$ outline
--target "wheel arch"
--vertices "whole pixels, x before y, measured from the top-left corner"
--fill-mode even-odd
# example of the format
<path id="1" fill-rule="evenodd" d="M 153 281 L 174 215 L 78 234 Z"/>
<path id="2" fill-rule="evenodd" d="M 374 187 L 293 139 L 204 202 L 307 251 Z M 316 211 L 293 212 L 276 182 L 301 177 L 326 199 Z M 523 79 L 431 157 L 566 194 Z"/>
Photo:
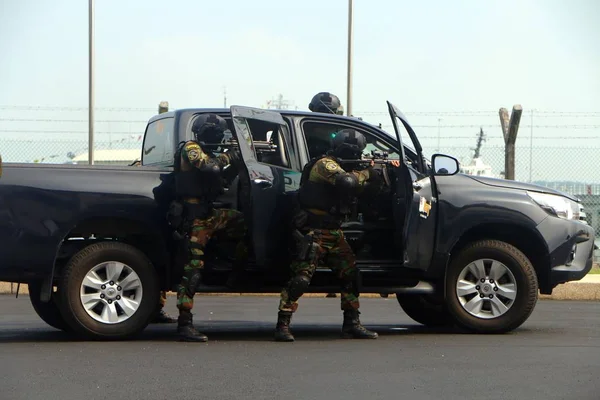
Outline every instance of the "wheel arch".
<path id="1" fill-rule="evenodd" d="M 546 242 L 538 232 L 529 227 L 512 223 L 498 223 L 494 222 L 481 224 L 471 227 L 461 235 L 451 248 L 449 257 L 447 261 L 448 266 L 456 256 L 470 243 L 481 240 L 499 240 L 507 243 L 515 247 L 525 254 L 532 264 L 535 270 L 538 280 L 541 294 L 551 289 L 549 283 L 549 274 L 550 258 Z M 444 276 L 444 282 L 447 277 L 447 267 Z"/>
<path id="2" fill-rule="evenodd" d="M 47 287 L 43 288 L 42 298 L 49 298 L 53 284 L 71 257 L 83 248 L 94 243 L 106 241 L 117 241 L 131 245 L 142 251 L 150 260 L 162 280 L 161 287 L 169 284 L 170 258 L 165 234 L 156 226 L 144 221 L 126 217 L 112 217 L 96 216 L 79 220 L 71 229 L 64 234 L 62 240 L 58 243 L 52 269 L 47 283 Z"/>

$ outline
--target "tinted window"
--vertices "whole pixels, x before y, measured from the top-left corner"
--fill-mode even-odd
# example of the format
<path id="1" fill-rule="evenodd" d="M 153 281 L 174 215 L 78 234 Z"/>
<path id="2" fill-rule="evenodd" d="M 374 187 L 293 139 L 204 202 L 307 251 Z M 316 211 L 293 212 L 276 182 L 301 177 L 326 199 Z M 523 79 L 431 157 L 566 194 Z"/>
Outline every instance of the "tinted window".
<path id="1" fill-rule="evenodd" d="M 321 156 L 331 149 L 331 140 L 339 130 L 351 128 L 348 126 L 344 126 L 335 124 L 319 122 L 306 122 L 302 125 L 309 152 L 310 158 Z M 356 131 L 361 133 L 365 136 L 367 143 L 366 148 L 362 151 L 365 156 L 370 156 L 372 151 L 376 151 L 382 153 L 387 152 L 390 159 L 399 159 L 398 153 L 387 144 L 366 131 L 352 127 Z"/>
<path id="2" fill-rule="evenodd" d="M 170 166 L 173 164 L 174 150 L 174 134 L 173 132 L 174 118 L 170 117 L 157 120 L 148 125 L 145 136 L 142 157 L 142 165 Z"/>
<path id="3" fill-rule="evenodd" d="M 239 130 L 238 134 L 245 140 L 252 141 L 251 148 L 254 153 L 254 158 L 260 163 L 283 168 L 292 168 L 288 148 L 288 143 L 290 139 L 289 126 L 280 126 L 270 122 L 254 119 L 239 117 L 238 120 L 239 124 L 235 127 Z"/>

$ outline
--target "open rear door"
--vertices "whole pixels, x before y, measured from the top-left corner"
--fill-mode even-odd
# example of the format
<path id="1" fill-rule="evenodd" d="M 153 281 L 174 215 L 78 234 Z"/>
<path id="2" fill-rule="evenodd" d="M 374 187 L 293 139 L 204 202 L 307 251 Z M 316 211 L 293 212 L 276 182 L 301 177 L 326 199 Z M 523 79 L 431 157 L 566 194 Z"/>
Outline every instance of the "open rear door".
<path id="1" fill-rule="evenodd" d="M 405 218 L 403 218 L 402 237 L 402 245 L 404 252 L 404 267 L 428 270 L 433 255 L 437 215 L 437 200 L 435 196 L 435 183 L 426 170 L 425 162 L 422 153 L 422 147 L 414 131 L 400 110 L 388 101 L 388 108 L 401 150 L 402 163 L 401 170 L 401 179 L 398 179 L 398 192 L 406 194 Z M 407 133 L 417 154 L 417 161 L 409 166 L 402 143 L 402 131 Z"/>
<path id="2" fill-rule="evenodd" d="M 240 146 L 240 151 L 248 174 L 245 180 L 248 186 L 241 194 L 250 198 L 242 200 L 246 203 L 245 213 L 250 231 L 256 263 L 260 267 L 278 266 L 285 269 L 289 255 L 288 244 L 291 236 L 288 227 L 293 196 L 298 187 L 299 173 L 290 169 L 287 148 L 289 144 L 290 132 L 282 116 L 276 112 L 240 106 L 230 107 L 233 123 L 234 133 Z M 261 153 L 261 149 L 266 143 L 263 138 L 273 142 L 274 149 L 268 154 Z"/>

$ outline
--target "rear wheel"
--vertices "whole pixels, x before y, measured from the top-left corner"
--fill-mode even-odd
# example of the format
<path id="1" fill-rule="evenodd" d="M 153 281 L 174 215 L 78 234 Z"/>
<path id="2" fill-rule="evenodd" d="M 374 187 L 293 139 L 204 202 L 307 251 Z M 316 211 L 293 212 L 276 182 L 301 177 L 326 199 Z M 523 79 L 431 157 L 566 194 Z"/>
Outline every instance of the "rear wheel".
<path id="1" fill-rule="evenodd" d="M 72 330 L 65 321 L 60 312 L 58 304 L 58 293 L 53 291 L 49 302 L 45 303 L 41 301 L 42 281 L 35 280 L 28 283 L 29 298 L 35 311 L 40 318 L 49 325 L 57 329 L 68 332 Z"/>
<path id="2" fill-rule="evenodd" d="M 474 332 L 483 333 L 504 333 L 515 329 L 527 320 L 534 308 L 538 298 L 538 283 L 536 273 L 529 259 L 517 248 L 507 243 L 496 240 L 483 240 L 468 245 L 450 262 L 446 282 L 446 297 L 448 308 L 460 326 Z"/>
<path id="3" fill-rule="evenodd" d="M 81 250 L 69 261 L 62 275 L 61 284 L 61 312 L 65 320 L 74 331 L 88 338 L 95 339 L 124 339 L 132 337 L 141 332 L 146 327 L 158 304 L 159 289 L 157 275 L 151 263 L 143 253 L 133 246 L 116 242 L 103 242 L 91 245 Z"/>
<path id="4" fill-rule="evenodd" d="M 441 327 L 452 326 L 454 323 L 452 316 L 448 311 L 444 302 L 443 299 L 437 299 L 430 295 L 419 294 L 415 295 L 403 295 L 397 294 L 396 296 L 399 303 L 404 312 L 411 318 L 417 322 L 426 326 L 433 327 Z"/>

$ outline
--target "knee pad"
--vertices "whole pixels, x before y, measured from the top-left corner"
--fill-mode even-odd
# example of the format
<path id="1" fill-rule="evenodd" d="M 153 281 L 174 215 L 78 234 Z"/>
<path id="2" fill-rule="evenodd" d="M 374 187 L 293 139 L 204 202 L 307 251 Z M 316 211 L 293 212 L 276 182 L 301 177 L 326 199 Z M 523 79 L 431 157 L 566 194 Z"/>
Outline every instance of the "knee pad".
<path id="1" fill-rule="evenodd" d="M 188 281 L 184 281 L 185 283 L 184 288 L 187 295 L 187 296 L 191 298 L 195 295 L 196 289 L 199 283 L 201 278 L 201 274 L 199 270 L 195 270 L 191 273 L 186 274 L 187 280 Z"/>
<path id="2" fill-rule="evenodd" d="M 288 293 L 291 299 L 295 300 L 302 296 L 308 287 L 310 283 L 310 279 L 308 276 L 301 274 L 303 275 L 298 275 L 292 278 L 290 281 L 288 289 Z"/>

